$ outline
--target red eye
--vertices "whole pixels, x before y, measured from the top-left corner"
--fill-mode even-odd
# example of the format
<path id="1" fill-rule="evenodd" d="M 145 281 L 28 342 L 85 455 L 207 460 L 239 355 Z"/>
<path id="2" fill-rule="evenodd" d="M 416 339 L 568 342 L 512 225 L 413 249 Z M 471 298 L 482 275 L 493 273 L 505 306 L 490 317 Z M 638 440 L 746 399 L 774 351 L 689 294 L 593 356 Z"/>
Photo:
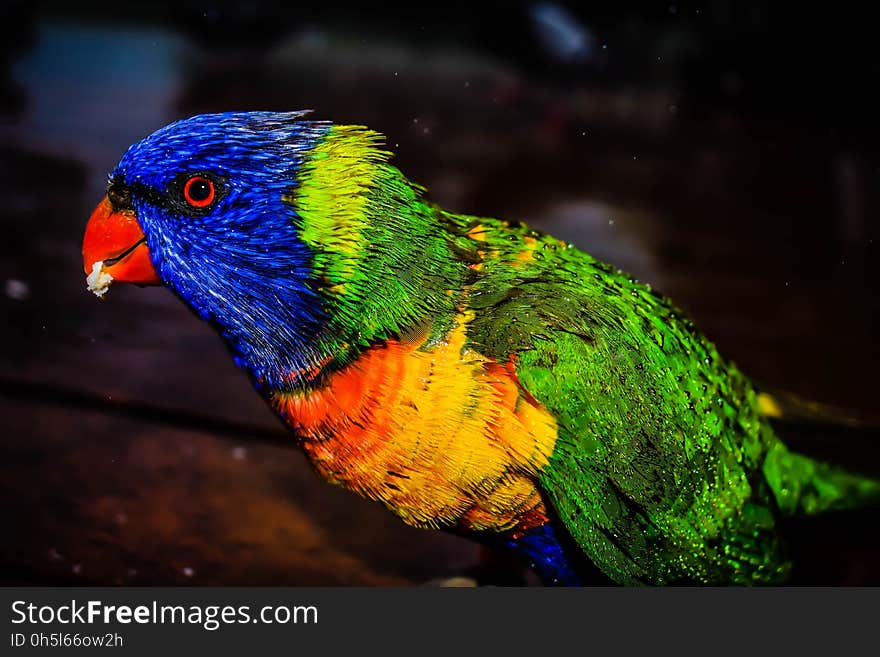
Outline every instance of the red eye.
<path id="1" fill-rule="evenodd" d="M 193 176 L 187 180 L 184 186 L 183 191 L 184 198 L 189 205 L 196 208 L 204 208 L 210 205 L 215 199 L 215 188 L 213 182 L 204 176 Z"/>

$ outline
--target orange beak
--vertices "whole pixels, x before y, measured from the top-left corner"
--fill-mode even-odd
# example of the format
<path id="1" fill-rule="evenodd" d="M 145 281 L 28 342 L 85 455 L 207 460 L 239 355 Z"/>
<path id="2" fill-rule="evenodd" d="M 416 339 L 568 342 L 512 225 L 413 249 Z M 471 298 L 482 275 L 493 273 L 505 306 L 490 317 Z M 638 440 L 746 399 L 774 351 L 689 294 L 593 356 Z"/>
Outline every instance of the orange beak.
<path id="1" fill-rule="evenodd" d="M 144 285 L 157 285 L 162 283 L 152 263 L 144 235 L 138 223 L 135 213 L 130 210 L 114 211 L 106 196 L 98 205 L 92 214 L 86 226 L 82 249 L 84 270 L 88 275 L 96 262 L 103 261 L 103 270 L 112 276 L 113 280 Z"/>

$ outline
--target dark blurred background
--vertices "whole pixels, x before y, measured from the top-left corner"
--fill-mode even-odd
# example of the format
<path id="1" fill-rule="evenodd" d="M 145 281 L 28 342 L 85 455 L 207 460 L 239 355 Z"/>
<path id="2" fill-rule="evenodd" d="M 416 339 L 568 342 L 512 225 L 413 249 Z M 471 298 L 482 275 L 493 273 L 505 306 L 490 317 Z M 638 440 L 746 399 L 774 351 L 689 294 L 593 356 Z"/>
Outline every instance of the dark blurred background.
<path id="1" fill-rule="evenodd" d="M 3 421 L 0 503 L 7 537 L 0 546 L 0 583 L 14 584 L 416 584 L 473 571 L 486 557 L 467 540 L 408 528 L 382 509 L 318 480 L 234 365 L 217 337 L 166 290 L 114 287 L 103 303 L 86 291 L 79 250 L 83 226 L 106 184 L 106 175 L 128 145 L 176 118 L 209 111 L 312 108 L 317 118 L 368 125 L 386 134 L 399 167 L 451 210 L 527 221 L 633 273 L 675 299 L 730 358 L 761 383 L 839 407 L 877 423 L 878 215 L 880 193 L 876 25 L 858 4 L 765 3 L 750 1 L 570 3 L 566 2 L 410 3 L 404 8 L 367 3 L 314 3 L 308 7 L 273 1 L 80 2 L 3 2 L 0 24 L 0 332 L 0 405 Z M 862 511 L 789 526 L 796 562 L 795 583 L 878 584 L 877 511 Z M 880 443 L 874 438 L 805 437 L 794 430 L 793 445 L 835 455 L 869 473 L 880 474 Z M 518 581 L 519 575 L 501 574 L 496 582 Z"/>

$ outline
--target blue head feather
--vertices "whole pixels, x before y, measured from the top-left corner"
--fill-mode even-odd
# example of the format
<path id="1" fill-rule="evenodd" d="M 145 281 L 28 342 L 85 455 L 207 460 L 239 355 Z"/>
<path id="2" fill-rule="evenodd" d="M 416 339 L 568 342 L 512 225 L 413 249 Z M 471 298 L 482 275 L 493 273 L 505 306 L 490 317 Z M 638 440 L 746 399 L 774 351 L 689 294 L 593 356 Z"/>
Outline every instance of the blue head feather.
<path id="1" fill-rule="evenodd" d="M 322 303 L 311 278 L 312 253 L 297 235 L 295 209 L 282 199 L 296 190 L 297 172 L 304 158 L 330 127 L 327 123 L 300 120 L 303 113 L 242 112 L 202 115 L 170 124 L 129 148 L 113 172 L 110 180 L 131 189 L 132 202 L 160 279 L 173 289 L 199 316 L 215 326 L 229 346 L 237 363 L 247 368 L 258 385 L 273 388 L 288 387 L 291 374 L 312 368 L 319 357 L 315 352 L 316 337 L 326 324 Z M 217 183 L 217 201 L 203 212 L 192 210 L 181 199 L 181 182 L 195 174 L 210 175 Z"/>

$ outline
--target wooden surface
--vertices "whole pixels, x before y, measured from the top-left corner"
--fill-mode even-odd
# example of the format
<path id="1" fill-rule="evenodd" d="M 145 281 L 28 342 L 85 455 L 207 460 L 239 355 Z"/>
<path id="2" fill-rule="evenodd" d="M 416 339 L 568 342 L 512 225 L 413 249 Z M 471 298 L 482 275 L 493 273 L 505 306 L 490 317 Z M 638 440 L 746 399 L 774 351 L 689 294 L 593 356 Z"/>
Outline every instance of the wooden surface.
<path id="1" fill-rule="evenodd" d="M 878 348 L 876 175 L 861 155 L 794 125 L 748 121 L 732 113 L 689 114 L 686 100 L 662 91 L 611 91 L 582 84 L 559 89 L 481 55 L 384 43 L 355 44 L 330 32 L 321 42 L 298 35 L 264 50 L 210 50 L 161 28 L 37 22 L 32 39 L 10 59 L 24 102 L 0 127 L 0 280 L 7 290 L 1 299 L 0 406 L 3 422 L 0 506 L 8 532 L 0 548 L 0 581 L 23 584 L 417 584 L 466 571 L 479 562 L 479 548 L 462 539 L 408 528 L 382 509 L 318 480 L 230 359 L 217 337 L 166 290 L 113 287 L 103 302 L 86 292 L 79 251 L 82 228 L 115 161 L 129 143 L 178 116 L 224 109 L 317 109 L 317 117 L 366 124 L 387 133 L 401 169 L 433 190 L 433 198 L 455 210 L 528 221 L 652 282 L 686 309 L 725 353 L 759 381 L 870 416 L 876 411 Z M 880 561 L 875 544 L 876 511 L 794 526 L 802 583 L 880 584 Z M 860 441 L 858 462 L 877 473 L 880 447 Z M 822 439 L 820 449 L 846 451 L 850 446 Z M 107 63 L 107 52 L 123 52 L 123 64 Z"/>

